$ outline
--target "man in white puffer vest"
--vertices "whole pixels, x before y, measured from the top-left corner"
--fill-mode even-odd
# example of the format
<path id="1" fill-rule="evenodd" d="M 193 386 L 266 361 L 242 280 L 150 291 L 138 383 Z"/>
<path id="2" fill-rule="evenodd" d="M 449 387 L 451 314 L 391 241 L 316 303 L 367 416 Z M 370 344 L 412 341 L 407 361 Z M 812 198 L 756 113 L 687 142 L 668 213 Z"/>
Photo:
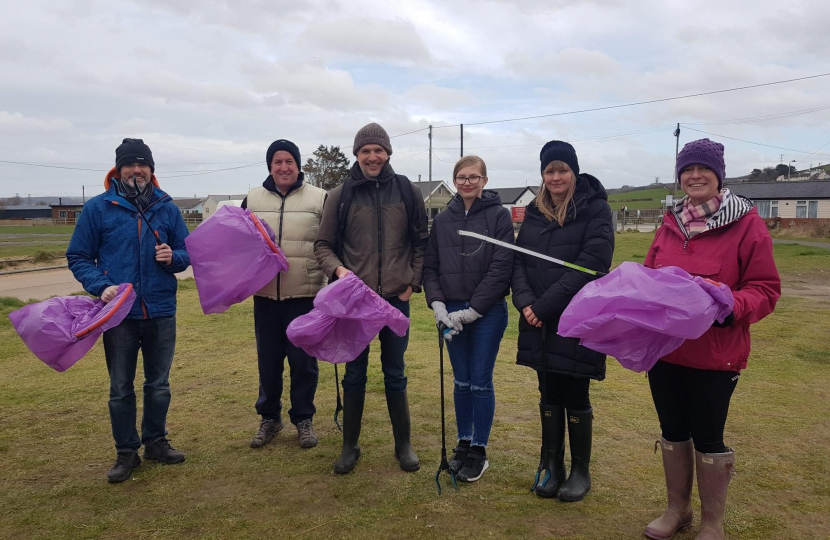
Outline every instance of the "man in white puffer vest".
<path id="1" fill-rule="evenodd" d="M 277 242 L 289 262 L 289 272 L 280 274 L 254 295 L 254 316 L 259 375 L 259 395 L 255 409 L 261 417 L 260 427 L 249 443 L 253 449 L 267 445 L 283 427 L 281 416 L 282 404 L 284 360 L 287 355 L 290 372 L 290 408 L 288 413 L 291 423 L 297 427 L 299 443 L 302 448 L 311 448 L 317 445 L 318 440 L 311 421 L 315 412 L 314 399 L 318 382 L 317 360 L 292 344 L 287 338 L 286 329 L 294 319 L 309 312 L 313 307 L 313 299 L 327 281 L 314 254 L 314 244 L 318 231 L 326 195 L 325 190 L 304 183 L 304 176 L 300 169 L 301 159 L 298 147 L 290 141 L 281 139 L 271 143 L 266 155 L 266 164 L 270 173 L 262 185 L 251 190 L 242 205 L 267 222 L 275 233 Z"/>

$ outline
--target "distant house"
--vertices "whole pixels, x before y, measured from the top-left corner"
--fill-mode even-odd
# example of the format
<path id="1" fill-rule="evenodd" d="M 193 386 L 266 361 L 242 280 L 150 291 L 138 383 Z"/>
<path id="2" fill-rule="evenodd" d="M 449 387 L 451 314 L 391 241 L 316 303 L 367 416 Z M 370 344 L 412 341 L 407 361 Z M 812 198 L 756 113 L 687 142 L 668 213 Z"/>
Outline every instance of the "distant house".
<path id="1" fill-rule="evenodd" d="M 727 186 L 735 193 L 750 199 L 754 202 L 762 218 L 801 219 L 830 219 L 830 182 L 824 181 L 804 181 L 802 182 L 758 182 L 754 183 L 746 182 Z"/>
<path id="2" fill-rule="evenodd" d="M 503 206 L 510 211 L 514 221 L 521 221 L 524 216 L 518 217 L 517 213 L 513 211 L 513 207 L 520 208 L 525 208 L 530 202 L 534 200 L 538 191 L 538 186 L 533 187 L 524 187 L 486 188 L 497 192 L 501 199 Z"/>
<path id="3" fill-rule="evenodd" d="M 57 223 L 76 223 L 80 216 L 83 208 L 83 204 L 59 204 L 51 206 L 51 212 L 50 217 Z"/>
<path id="4" fill-rule="evenodd" d="M 40 219 L 48 219 L 52 217 L 52 211 L 50 207 L 46 205 L 16 205 L 12 206 L 0 206 L 0 220 L 17 220 Z"/>
<path id="5" fill-rule="evenodd" d="M 206 199 L 204 198 L 174 198 L 172 201 L 179 209 L 183 217 L 201 217 L 203 212 L 203 205 Z"/>
<path id="6" fill-rule="evenodd" d="M 205 219 L 209 217 L 215 213 L 218 207 L 219 202 L 224 200 L 227 201 L 238 201 L 239 203 L 247 197 L 247 193 L 243 194 L 231 195 L 209 195 L 202 204 L 202 214 Z"/>
<path id="7" fill-rule="evenodd" d="M 418 187 L 421 192 L 430 220 L 432 220 L 440 211 L 444 210 L 454 194 L 446 182 L 437 180 L 430 181 L 414 182 L 412 183 Z"/>

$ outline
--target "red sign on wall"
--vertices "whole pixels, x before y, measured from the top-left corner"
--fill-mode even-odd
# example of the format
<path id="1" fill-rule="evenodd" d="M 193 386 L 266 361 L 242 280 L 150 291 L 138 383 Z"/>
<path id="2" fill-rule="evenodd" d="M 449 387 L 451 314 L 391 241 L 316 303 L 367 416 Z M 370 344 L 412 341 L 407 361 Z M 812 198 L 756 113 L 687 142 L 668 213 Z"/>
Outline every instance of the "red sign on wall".
<path id="1" fill-rule="evenodd" d="M 525 207 L 518 206 L 514 206 L 512 209 L 512 218 L 513 222 L 523 222 L 525 215 Z"/>

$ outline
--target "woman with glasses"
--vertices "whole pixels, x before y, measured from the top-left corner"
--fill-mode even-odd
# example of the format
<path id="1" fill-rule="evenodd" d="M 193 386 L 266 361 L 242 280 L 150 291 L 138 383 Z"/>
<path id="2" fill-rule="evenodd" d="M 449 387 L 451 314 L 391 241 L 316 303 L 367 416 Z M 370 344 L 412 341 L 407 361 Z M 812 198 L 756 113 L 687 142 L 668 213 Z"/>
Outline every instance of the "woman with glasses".
<path id="1" fill-rule="evenodd" d="M 454 184 L 458 192 L 449 203 L 447 210 L 435 216 L 427 247 L 424 269 L 424 289 L 428 305 L 433 309 L 436 322 L 446 328 L 444 335 L 454 375 L 454 398 L 458 443 L 449 465 L 461 481 L 472 482 L 478 480 L 489 466 L 487 449 L 495 408 L 493 371 L 500 343 L 507 325 L 508 316 L 505 298 L 508 294 L 513 263 L 513 254 L 511 250 L 458 234 L 459 230 L 470 231 L 511 243 L 514 237 L 512 219 L 496 192 L 484 189 L 488 181 L 485 163 L 480 157 L 466 156 L 458 161 L 453 170 Z"/>
<path id="2" fill-rule="evenodd" d="M 604 380 L 606 356 L 579 345 L 577 339 L 561 337 L 557 333 L 559 318 L 575 294 L 593 278 L 588 274 L 521 253 L 516 253 L 512 278 L 513 304 L 520 311 L 517 363 L 534 368 L 538 375 L 541 395 L 540 408 L 542 427 L 542 453 L 535 493 L 542 497 L 557 497 L 564 502 L 582 500 L 591 486 L 589 467 L 591 452 L 593 412 L 589 397 L 589 380 Z M 535 200 L 529 204 L 516 241 L 516 245 L 597 271 L 609 272 L 614 246 L 614 232 L 606 191 L 598 179 L 588 174 L 580 174 L 577 156 L 572 145 L 561 141 L 549 141 L 540 152 L 542 184 Z M 570 476 L 565 481 L 564 449 L 566 417 L 570 442 L 571 458 Z"/>

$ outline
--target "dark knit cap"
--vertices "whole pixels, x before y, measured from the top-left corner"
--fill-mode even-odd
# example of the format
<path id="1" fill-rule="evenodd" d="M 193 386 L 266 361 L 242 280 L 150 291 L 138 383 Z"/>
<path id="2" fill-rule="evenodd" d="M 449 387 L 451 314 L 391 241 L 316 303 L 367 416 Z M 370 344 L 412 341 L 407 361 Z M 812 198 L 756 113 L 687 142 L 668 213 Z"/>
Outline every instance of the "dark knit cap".
<path id="1" fill-rule="evenodd" d="M 561 161 L 567 164 L 571 169 L 575 175 L 579 175 L 579 166 L 577 156 L 574 147 L 567 142 L 554 140 L 546 143 L 540 153 L 541 167 L 542 174 L 548 165 L 553 161 Z"/>
<path id="2" fill-rule="evenodd" d="M 269 173 L 271 169 L 271 164 L 274 154 L 279 151 L 285 151 L 292 155 L 296 163 L 298 168 L 302 167 L 301 157 L 299 149 L 292 141 L 281 139 L 273 142 L 269 147 L 266 154 L 266 165 Z"/>
<path id="3" fill-rule="evenodd" d="M 688 166 L 697 164 L 706 166 L 712 170 L 716 175 L 718 179 L 718 190 L 722 189 L 725 176 L 724 145 L 705 138 L 687 143 L 680 152 L 677 157 L 676 166 L 676 173 L 678 180 L 682 171 Z"/>
<path id="4" fill-rule="evenodd" d="M 383 127 L 376 123 L 370 123 L 359 130 L 355 136 L 353 148 L 353 153 L 356 157 L 360 148 L 368 144 L 377 144 L 384 148 L 389 155 L 392 155 L 392 148 L 389 136 Z"/>
<path id="5" fill-rule="evenodd" d="M 154 171 L 154 162 L 151 150 L 141 139 L 124 138 L 121 145 L 118 146 L 115 152 L 116 156 L 116 171 L 120 171 L 121 167 L 127 164 L 134 163 L 143 163 L 148 165 L 153 173 Z"/>

